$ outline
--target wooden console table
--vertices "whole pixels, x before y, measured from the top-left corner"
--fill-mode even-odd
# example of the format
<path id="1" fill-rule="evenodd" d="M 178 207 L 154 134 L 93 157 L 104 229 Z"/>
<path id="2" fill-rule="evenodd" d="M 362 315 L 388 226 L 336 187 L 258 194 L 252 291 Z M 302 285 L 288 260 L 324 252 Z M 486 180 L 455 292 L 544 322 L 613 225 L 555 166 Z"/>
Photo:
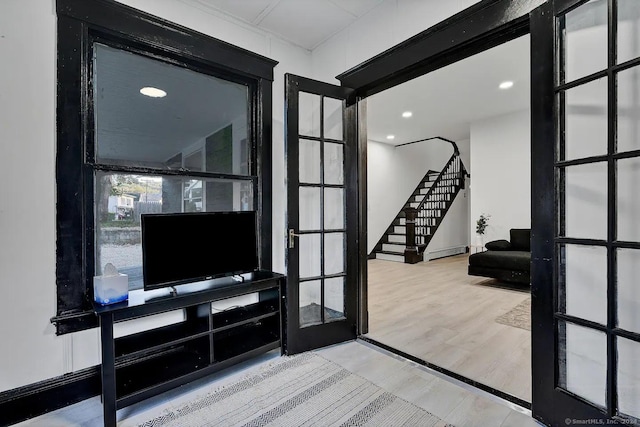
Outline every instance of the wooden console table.
<path id="1" fill-rule="evenodd" d="M 268 271 L 260 271 L 245 275 L 245 282 L 239 282 L 230 277 L 204 282 L 178 286 L 176 295 L 170 294 L 168 290 L 150 291 L 131 291 L 128 301 L 108 306 L 95 305 L 94 312 L 99 317 L 102 351 L 102 400 L 105 426 L 116 426 L 116 410 L 192 381 L 258 355 L 278 348 L 282 349 L 282 298 L 284 294 L 285 276 Z M 114 339 L 114 323 L 181 309 L 185 311 L 185 320 L 179 323 L 148 330 Z M 211 303 L 225 299 L 255 293 L 259 294 L 258 303 L 217 312 L 212 309 Z"/>

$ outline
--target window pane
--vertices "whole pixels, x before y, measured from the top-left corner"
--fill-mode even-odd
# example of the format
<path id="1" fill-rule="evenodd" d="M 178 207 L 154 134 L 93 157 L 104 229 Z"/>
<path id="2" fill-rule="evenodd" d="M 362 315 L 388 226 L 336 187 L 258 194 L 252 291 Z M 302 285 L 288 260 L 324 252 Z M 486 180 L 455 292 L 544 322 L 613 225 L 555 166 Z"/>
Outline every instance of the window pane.
<path id="1" fill-rule="evenodd" d="M 344 229 L 345 225 L 344 198 L 344 190 L 340 188 L 324 188 L 324 226 L 325 230 L 329 230 Z"/>
<path id="2" fill-rule="evenodd" d="M 324 143 L 324 184 L 331 184 L 340 185 L 344 184 L 344 168 L 343 155 L 344 147 L 342 144 L 328 143 Z"/>
<path id="3" fill-rule="evenodd" d="M 100 275 L 105 265 L 110 262 L 121 272 L 129 275 L 129 289 L 141 289 L 143 284 L 140 215 L 147 213 L 175 213 L 189 211 L 242 211 L 253 210 L 253 187 L 251 182 L 213 179 L 201 179 L 108 173 L 96 171 L 94 196 L 95 204 L 95 274 Z"/>
<path id="4" fill-rule="evenodd" d="M 565 56 L 565 81 L 569 82 L 605 69 L 608 64 L 608 28 L 607 23 L 608 9 L 606 0 L 592 0 L 566 14 L 565 19 L 564 48 Z"/>
<path id="5" fill-rule="evenodd" d="M 565 160 L 601 155 L 607 154 L 608 138 L 607 79 L 603 78 L 565 91 Z"/>
<path id="6" fill-rule="evenodd" d="M 94 58 L 94 103 L 96 158 L 97 163 L 165 169 L 184 169 L 230 174 L 249 175 L 250 147 L 248 141 L 248 87 L 143 56 L 95 43 Z M 166 95 L 162 97 L 145 96 L 140 90 L 149 87 L 162 90 Z M 200 158 L 192 158 L 193 152 L 199 152 Z"/>
<path id="7" fill-rule="evenodd" d="M 328 322 L 336 320 L 344 319 L 345 312 L 344 307 L 344 290 L 345 278 L 343 277 L 335 278 L 325 279 L 325 285 L 324 289 L 325 295 L 325 321 Z"/>
<path id="8" fill-rule="evenodd" d="M 605 324 L 607 320 L 607 252 L 605 247 L 573 245 L 562 245 L 560 249 L 559 270 L 560 274 L 559 279 L 560 311 L 579 318 Z"/>
<path id="9" fill-rule="evenodd" d="M 299 297 L 299 323 L 301 327 L 304 327 L 320 323 L 322 322 L 321 313 L 321 280 L 314 280 L 316 281 L 300 282 L 299 287 L 300 296 Z"/>
<path id="10" fill-rule="evenodd" d="M 324 260 L 325 266 L 324 275 L 330 275 L 344 272 L 345 257 L 344 242 L 346 233 L 325 233 Z"/>
<path id="11" fill-rule="evenodd" d="M 299 92 L 299 135 L 311 136 L 316 137 L 320 137 L 320 96 L 304 92 Z"/>
<path id="12" fill-rule="evenodd" d="M 320 230 L 321 226 L 321 200 L 321 189 L 314 187 L 299 187 L 299 230 L 303 231 Z"/>
<path id="13" fill-rule="evenodd" d="M 565 178 L 564 198 L 565 204 L 565 214 L 564 219 L 566 236 L 576 238 L 607 239 L 607 166 L 606 162 L 594 163 L 564 168 Z"/>
<path id="14" fill-rule="evenodd" d="M 320 158 L 320 146 L 321 142 L 311 140 L 299 139 L 299 183 L 308 183 L 317 184 L 321 183 Z"/>
<path id="15" fill-rule="evenodd" d="M 617 122 L 617 152 L 624 152 L 640 149 L 640 66 L 622 71 L 618 75 L 617 89 L 618 97 L 617 111 L 618 115 Z"/>
<path id="16" fill-rule="evenodd" d="M 640 278 L 640 250 L 630 249 L 617 249 L 617 299 L 618 321 L 618 327 L 633 332 L 640 333 L 640 288 L 638 285 L 638 278 Z"/>
<path id="17" fill-rule="evenodd" d="M 622 63 L 635 58 L 640 57 L 640 11 L 637 0 L 618 0 L 618 63 Z"/>
<path id="18" fill-rule="evenodd" d="M 604 407 L 606 402 L 605 398 L 607 367 L 607 341 L 605 333 L 562 321 L 559 324 L 559 385 L 569 391 L 576 394 L 597 405 Z"/>
<path id="19" fill-rule="evenodd" d="M 640 158 L 630 158 L 617 161 L 617 239 L 621 241 L 629 241 L 640 242 L 640 223 L 637 221 L 640 216 L 640 197 L 638 197 L 638 189 L 640 185 Z"/>
<path id="20" fill-rule="evenodd" d="M 303 234 L 298 237 L 299 253 L 299 278 L 313 278 L 321 275 L 321 234 Z"/>
<path id="21" fill-rule="evenodd" d="M 343 140 L 343 101 L 341 100 L 324 97 L 324 138 L 339 140 Z"/>
<path id="22" fill-rule="evenodd" d="M 618 367 L 617 377 L 618 379 L 618 408 L 621 413 L 635 417 L 640 419 L 640 371 L 638 368 L 640 365 L 640 343 L 619 337 L 618 336 L 617 341 Z"/>

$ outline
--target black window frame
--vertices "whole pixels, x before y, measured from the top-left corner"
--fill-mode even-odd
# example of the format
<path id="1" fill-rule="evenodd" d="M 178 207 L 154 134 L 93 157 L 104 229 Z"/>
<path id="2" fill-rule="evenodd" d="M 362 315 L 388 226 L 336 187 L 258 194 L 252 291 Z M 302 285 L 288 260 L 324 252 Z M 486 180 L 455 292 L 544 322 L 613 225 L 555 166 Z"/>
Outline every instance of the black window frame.
<path id="1" fill-rule="evenodd" d="M 92 310 L 93 293 L 92 280 L 95 269 L 94 251 L 95 243 L 94 216 L 94 173 L 98 171 L 209 178 L 238 179 L 253 182 L 253 209 L 258 212 L 260 268 L 270 270 L 272 265 L 272 184 L 271 139 L 273 70 L 278 62 L 271 59 L 111 0 L 56 0 L 57 19 L 56 222 L 56 274 L 57 306 L 56 315 L 51 320 L 56 326 L 56 335 L 97 327 L 97 319 Z M 250 141 L 250 175 L 236 175 L 176 170 L 171 171 L 145 168 L 95 164 L 95 156 L 92 86 L 94 42 L 103 44 L 245 85 L 249 91 L 249 119 L 247 137 Z"/>

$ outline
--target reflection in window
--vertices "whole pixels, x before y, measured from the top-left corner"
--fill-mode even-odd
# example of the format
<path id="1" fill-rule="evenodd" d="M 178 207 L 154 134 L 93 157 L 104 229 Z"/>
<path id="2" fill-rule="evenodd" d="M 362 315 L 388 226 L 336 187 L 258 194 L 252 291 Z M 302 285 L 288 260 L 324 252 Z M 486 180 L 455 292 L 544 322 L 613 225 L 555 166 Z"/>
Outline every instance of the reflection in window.
<path id="1" fill-rule="evenodd" d="M 253 181 L 210 179 L 189 179 L 173 176 L 155 176 L 127 174 L 97 171 L 96 175 L 95 202 L 95 255 L 96 275 L 99 275 L 106 264 L 111 262 L 120 272 L 129 275 L 129 290 L 142 288 L 143 282 L 142 271 L 141 218 L 143 214 L 211 211 L 244 211 L 253 210 Z"/>
<path id="2" fill-rule="evenodd" d="M 163 170 L 183 168 L 188 170 L 239 175 L 249 175 L 248 100 L 248 87 L 243 85 L 177 66 L 126 51 L 99 44 L 94 44 L 94 97 L 96 152 L 96 162 L 102 164 L 150 168 Z M 163 91 L 164 96 L 142 94 L 141 90 L 148 87 Z"/>

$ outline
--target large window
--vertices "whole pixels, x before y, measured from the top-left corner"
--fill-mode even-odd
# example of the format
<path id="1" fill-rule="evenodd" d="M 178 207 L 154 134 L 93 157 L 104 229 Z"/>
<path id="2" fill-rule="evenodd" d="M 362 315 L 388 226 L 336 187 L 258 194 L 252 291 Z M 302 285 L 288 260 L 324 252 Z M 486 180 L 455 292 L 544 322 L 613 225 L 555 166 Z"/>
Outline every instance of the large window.
<path id="1" fill-rule="evenodd" d="M 271 89 L 274 61 L 114 2 L 97 1 L 58 0 L 58 127 L 56 184 L 57 192 L 57 274 L 58 311 L 54 320 L 59 334 L 96 326 L 96 320 L 91 311 L 93 298 L 92 282 L 108 262 L 129 276 L 130 289 L 140 289 L 143 283 L 140 217 L 146 213 L 163 213 L 254 210 L 258 212 L 261 268 L 271 268 L 270 133 Z M 202 241 L 203 245 L 221 243 Z"/>
<path id="2" fill-rule="evenodd" d="M 257 181 L 248 148 L 250 86 L 233 82 L 104 44 L 93 43 L 92 86 L 94 133 L 95 159 L 94 168 L 95 273 L 99 275 L 108 262 L 129 276 L 130 290 L 143 288 L 140 216 L 146 213 L 166 213 L 253 210 Z"/>

